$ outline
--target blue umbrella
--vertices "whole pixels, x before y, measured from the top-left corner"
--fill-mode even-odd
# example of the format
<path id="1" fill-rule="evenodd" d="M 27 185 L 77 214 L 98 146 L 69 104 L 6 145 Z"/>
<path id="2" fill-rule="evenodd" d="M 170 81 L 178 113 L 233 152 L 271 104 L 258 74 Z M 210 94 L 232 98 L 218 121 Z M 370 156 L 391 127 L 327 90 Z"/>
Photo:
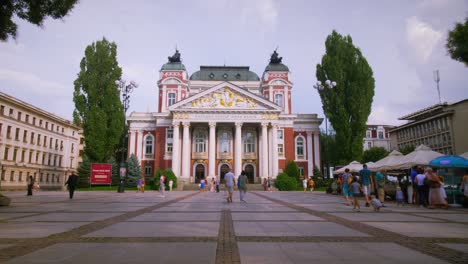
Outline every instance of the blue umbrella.
<path id="1" fill-rule="evenodd" d="M 442 156 L 434 159 L 430 161 L 429 166 L 447 168 L 468 168 L 468 160 L 460 156 L 454 155 L 449 155 L 445 156 Z"/>

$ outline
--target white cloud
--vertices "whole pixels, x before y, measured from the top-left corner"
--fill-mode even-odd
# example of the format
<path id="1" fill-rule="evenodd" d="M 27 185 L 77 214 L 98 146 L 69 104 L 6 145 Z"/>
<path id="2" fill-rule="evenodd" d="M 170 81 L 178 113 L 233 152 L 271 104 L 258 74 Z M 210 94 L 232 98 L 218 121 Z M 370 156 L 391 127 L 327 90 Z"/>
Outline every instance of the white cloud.
<path id="1" fill-rule="evenodd" d="M 278 23 L 278 7 L 273 0 L 258 0 L 254 1 L 241 1 L 241 21 L 244 26 L 255 26 L 257 30 L 264 33 L 269 32 L 275 31 Z"/>
<path id="2" fill-rule="evenodd" d="M 68 88 L 63 85 L 52 81 L 45 80 L 38 76 L 31 73 L 16 71 L 5 69 L 0 69 L 0 81 L 8 82 L 17 90 L 19 89 L 29 93 L 45 95 L 53 95 L 55 96 L 60 95 L 64 95 Z M 4 89 L 8 89 L 8 87 L 3 87 Z"/>
<path id="3" fill-rule="evenodd" d="M 440 32 L 435 30 L 429 25 L 421 21 L 415 16 L 414 16 L 407 19 L 406 24 L 406 34 L 408 43 L 415 53 L 420 61 L 423 63 L 427 62 L 433 51 L 435 47 L 441 39 L 443 34 Z"/>
<path id="4" fill-rule="evenodd" d="M 367 125 L 368 124 L 372 124 L 377 125 L 381 124 L 388 125 L 400 125 L 405 122 L 398 120 L 397 120 L 401 115 L 400 111 L 396 111 L 389 109 L 385 106 L 377 106 L 372 108 L 372 111 L 368 119 Z"/>

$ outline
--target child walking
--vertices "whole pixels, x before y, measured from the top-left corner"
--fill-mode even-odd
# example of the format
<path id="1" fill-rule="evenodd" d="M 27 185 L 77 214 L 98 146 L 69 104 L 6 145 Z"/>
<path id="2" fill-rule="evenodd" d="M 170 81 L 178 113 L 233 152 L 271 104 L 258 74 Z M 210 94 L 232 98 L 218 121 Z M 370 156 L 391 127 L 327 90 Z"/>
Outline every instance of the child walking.
<path id="1" fill-rule="evenodd" d="M 358 212 L 360 212 L 360 205 L 358 199 L 362 190 L 360 183 L 358 182 L 356 177 L 353 177 L 352 182 L 350 186 L 352 191 L 353 201 L 353 211 L 357 209 Z"/>
<path id="2" fill-rule="evenodd" d="M 404 198 L 403 191 L 402 193 L 401 187 L 398 186 L 396 192 L 396 200 L 397 206 L 403 206 L 403 202 Z"/>

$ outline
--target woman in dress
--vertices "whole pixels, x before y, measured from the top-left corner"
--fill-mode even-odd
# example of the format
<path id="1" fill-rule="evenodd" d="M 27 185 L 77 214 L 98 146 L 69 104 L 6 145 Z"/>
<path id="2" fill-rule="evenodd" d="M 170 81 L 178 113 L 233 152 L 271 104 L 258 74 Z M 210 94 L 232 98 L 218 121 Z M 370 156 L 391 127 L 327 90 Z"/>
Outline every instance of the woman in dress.
<path id="1" fill-rule="evenodd" d="M 215 181 L 213 177 L 212 180 L 210 184 L 210 192 L 214 192 L 215 190 Z"/>
<path id="2" fill-rule="evenodd" d="M 448 206 L 447 202 L 442 196 L 440 190 L 441 185 L 443 184 L 440 179 L 439 176 L 436 175 L 431 168 L 427 168 L 426 171 L 426 176 L 428 180 L 429 184 L 429 209 L 433 209 L 437 206 L 441 207 L 442 208 L 448 208 Z"/>

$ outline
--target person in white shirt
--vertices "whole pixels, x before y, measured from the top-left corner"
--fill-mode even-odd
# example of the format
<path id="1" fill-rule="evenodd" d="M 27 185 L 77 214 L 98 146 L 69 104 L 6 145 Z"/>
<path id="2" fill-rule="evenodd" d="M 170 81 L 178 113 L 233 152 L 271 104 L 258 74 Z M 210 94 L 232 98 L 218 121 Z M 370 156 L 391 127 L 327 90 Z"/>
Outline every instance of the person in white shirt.
<path id="1" fill-rule="evenodd" d="M 230 171 L 230 168 L 228 168 L 228 172 L 224 175 L 225 183 L 228 193 L 227 201 L 228 203 L 232 203 L 232 196 L 234 188 L 235 182 L 235 178 L 234 174 Z"/>
<path id="2" fill-rule="evenodd" d="M 172 178 L 169 182 L 169 188 L 171 192 L 172 190 L 173 182 Z"/>

